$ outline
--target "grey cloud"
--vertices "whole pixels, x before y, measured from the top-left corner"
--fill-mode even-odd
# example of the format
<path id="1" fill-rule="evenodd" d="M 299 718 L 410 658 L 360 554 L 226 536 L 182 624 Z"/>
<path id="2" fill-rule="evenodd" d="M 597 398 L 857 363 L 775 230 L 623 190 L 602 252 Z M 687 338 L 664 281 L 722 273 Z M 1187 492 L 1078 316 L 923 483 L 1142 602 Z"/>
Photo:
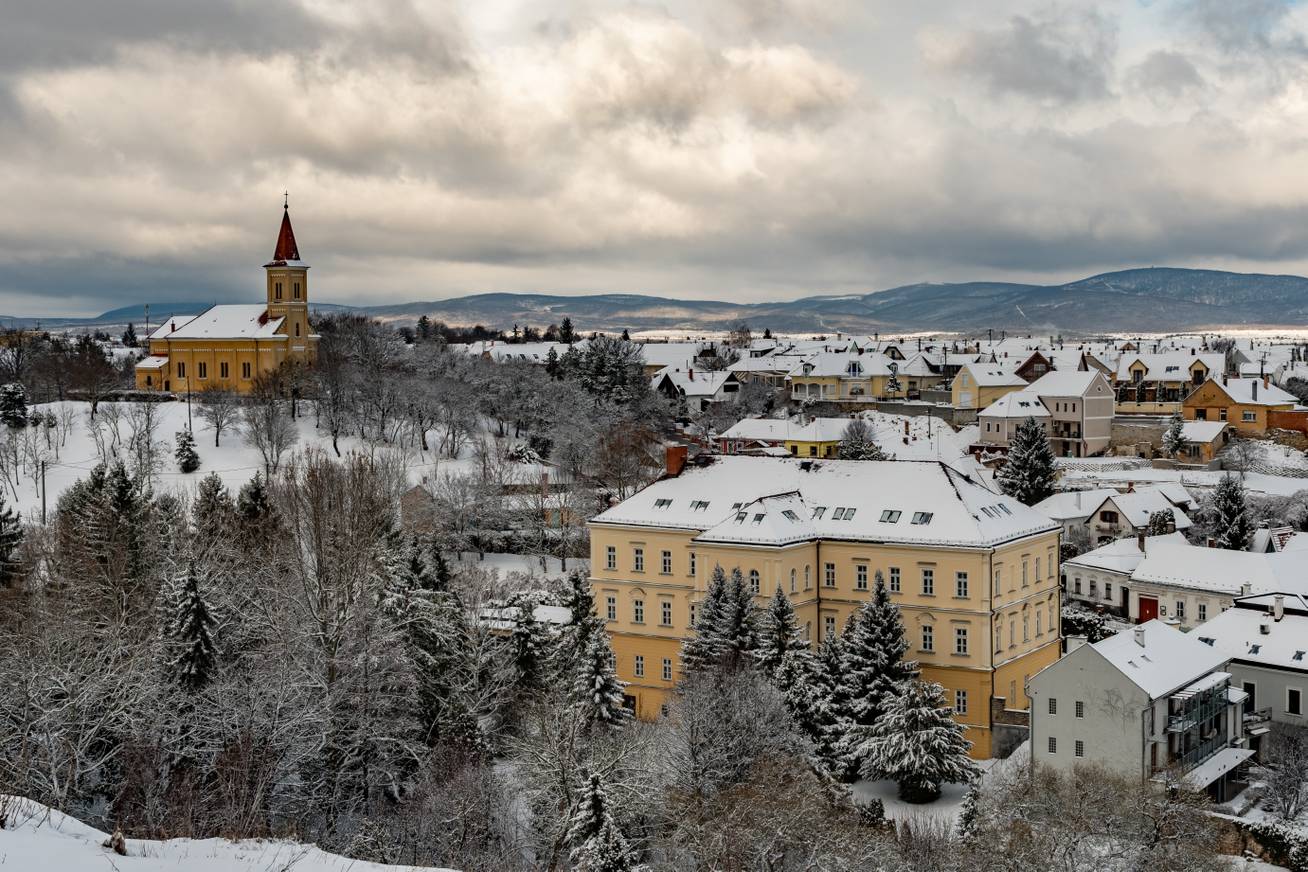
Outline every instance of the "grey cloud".
<path id="1" fill-rule="evenodd" d="M 1154 98 L 1174 100 L 1203 89 L 1207 84 L 1192 61 L 1184 54 L 1167 50 L 1154 50 L 1138 64 L 1127 70 L 1125 80 L 1131 88 L 1145 93 Z"/>
<path id="2" fill-rule="evenodd" d="M 1187 20 L 1221 48 L 1230 51 L 1259 51 L 1272 47 L 1282 36 L 1278 30 L 1289 14 L 1292 4 L 1286 0 L 1182 0 L 1176 5 L 1183 20 Z M 1302 46 L 1301 38 L 1291 38 L 1292 42 Z"/>
<path id="3" fill-rule="evenodd" d="M 1063 13 L 1036 17 L 1015 14 L 1002 29 L 974 29 L 958 33 L 938 34 L 924 46 L 928 61 L 938 69 L 978 81 L 995 94 L 1011 94 L 1061 104 L 1108 97 L 1112 64 L 1116 49 L 1116 31 L 1112 22 L 1094 13 L 1081 14 Z"/>

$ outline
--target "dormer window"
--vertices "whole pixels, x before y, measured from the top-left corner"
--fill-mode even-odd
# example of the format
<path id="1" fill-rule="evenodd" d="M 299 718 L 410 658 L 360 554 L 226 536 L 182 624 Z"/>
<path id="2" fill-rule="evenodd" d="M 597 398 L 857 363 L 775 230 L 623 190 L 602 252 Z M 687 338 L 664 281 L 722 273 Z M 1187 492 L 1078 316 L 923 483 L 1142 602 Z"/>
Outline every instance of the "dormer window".
<path id="1" fill-rule="evenodd" d="M 1254 643 L 1250 646 L 1249 653 L 1255 655 L 1259 653 L 1261 648 L 1261 644 Z"/>
<path id="2" fill-rule="evenodd" d="M 765 513 L 757 513 L 753 515 L 752 525 L 757 526 L 761 524 L 765 517 Z"/>
<path id="3" fill-rule="evenodd" d="M 850 361 L 846 371 L 849 376 L 854 377 L 858 377 L 862 376 L 863 372 L 861 365 L 858 361 Z"/>
<path id="4" fill-rule="evenodd" d="M 884 510 L 880 517 L 880 522 L 885 523 L 897 523 L 903 513 L 899 510 Z"/>
<path id="5" fill-rule="evenodd" d="M 797 514 L 792 510 L 787 509 L 782 512 L 782 516 L 787 519 L 793 522 L 798 522 L 799 518 Z"/>
<path id="6" fill-rule="evenodd" d="M 655 509 L 665 509 L 671 506 L 673 500 L 665 498 L 655 500 Z"/>
<path id="7" fill-rule="evenodd" d="M 738 512 L 735 517 L 735 523 L 740 524 L 744 522 L 747 517 L 747 512 Z"/>
<path id="8" fill-rule="evenodd" d="M 915 525 L 925 525 L 930 523 L 933 517 L 933 513 L 927 512 L 915 512 L 912 519 L 911 523 Z"/>
<path id="9" fill-rule="evenodd" d="M 827 507 L 823 506 L 818 506 L 813 509 L 812 515 L 812 519 L 819 520 L 824 517 Z"/>
<path id="10" fill-rule="evenodd" d="M 707 509 L 710 501 L 696 500 L 691 502 L 690 507 L 692 511 L 703 511 Z"/>

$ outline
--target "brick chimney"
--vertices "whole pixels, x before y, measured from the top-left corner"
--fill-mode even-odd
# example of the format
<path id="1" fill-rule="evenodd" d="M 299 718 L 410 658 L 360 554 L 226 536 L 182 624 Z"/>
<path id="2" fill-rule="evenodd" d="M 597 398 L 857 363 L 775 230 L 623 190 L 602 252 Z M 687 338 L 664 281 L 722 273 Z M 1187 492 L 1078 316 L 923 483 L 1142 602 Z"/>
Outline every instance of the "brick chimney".
<path id="1" fill-rule="evenodd" d="M 688 456 L 688 446 L 682 445 L 667 445 L 665 453 L 666 476 L 671 477 L 677 477 L 685 467 Z"/>
<path id="2" fill-rule="evenodd" d="M 693 368 L 688 368 L 687 373 L 688 371 L 688 380 L 693 381 L 694 379 L 694 372 Z"/>
<path id="3" fill-rule="evenodd" d="M 1264 389 L 1270 389 L 1270 375 L 1264 373 L 1263 378 L 1263 385 Z"/>

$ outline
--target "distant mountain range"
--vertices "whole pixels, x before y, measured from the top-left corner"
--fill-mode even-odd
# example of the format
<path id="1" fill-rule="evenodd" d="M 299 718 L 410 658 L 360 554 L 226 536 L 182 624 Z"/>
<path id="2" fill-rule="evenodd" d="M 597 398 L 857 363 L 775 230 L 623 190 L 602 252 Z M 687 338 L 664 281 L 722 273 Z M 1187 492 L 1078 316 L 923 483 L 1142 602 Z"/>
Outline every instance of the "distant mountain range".
<path id="1" fill-rule="evenodd" d="M 865 294 L 809 297 L 781 303 L 732 303 L 625 294 L 581 296 L 499 293 L 473 295 L 437 301 L 356 307 L 319 304 L 318 311 L 359 311 L 395 323 L 414 323 L 421 315 L 453 325 L 473 325 L 509 329 L 516 325 L 543 327 L 569 316 L 580 331 L 723 329 L 743 319 L 757 331 L 870 333 L 905 331 L 976 332 L 990 328 L 1044 333 L 1149 332 L 1188 331 L 1234 327 L 1308 327 L 1308 277 L 1171 268 L 1146 268 L 1107 273 L 1059 285 L 982 282 L 913 284 Z M 3 323 L 26 327 L 37 322 L 52 328 L 143 323 L 144 304 L 112 310 L 94 318 L 3 318 Z M 150 303 L 151 319 L 202 311 L 207 305 L 190 303 Z"/>

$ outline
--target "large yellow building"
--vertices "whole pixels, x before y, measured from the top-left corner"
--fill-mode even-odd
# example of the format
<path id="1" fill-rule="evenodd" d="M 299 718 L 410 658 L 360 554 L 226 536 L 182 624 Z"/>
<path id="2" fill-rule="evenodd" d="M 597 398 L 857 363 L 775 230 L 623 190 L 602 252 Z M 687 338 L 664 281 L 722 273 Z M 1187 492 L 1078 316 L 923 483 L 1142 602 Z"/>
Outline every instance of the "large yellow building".
<path id="1" fill-rule="evenodd" d="M 214 305 L 198 316 L 172 316 L 148 336 L 148 355 L 135 366 L 137 390 L 191 392 L 213 387 L 248 393 L 259 375 L 273 371 L 287 361 L 313 362 L 319 337 L 312 333 L 308 318 L 308 264 L 301 260 L 289 217 L 289 210 L 285 207 L 273 258 L 266 265 L 266 303 L 257 304 Z"/>
<path id="2" fill-rule="evenodd" d="M 791 597 L 801 626 L 814 646 L 843 627 L 847 617 L 868 598 L 879 570 L 902 611 L 912 657 L 922 664 L 923 677 L 943 685 L 977 757 L 990 757 L 994 724 L 1021 718 L 1007 712 L 1026 710 L 1025 680 L 1060 656 L 1058 560 L 1059 525 L 939 462 L 878 462 L 724 456 L 680 470 L 675 463 L 666 477 L 591 520 L 591 572 L 597 607 L 610 632 L 620 678 L 628 684 L 629 703 L 643 719 L 658 718 L 680 675 L 679 650 L 715 566 L 741 569 L 762 607 L 779 586 Z"/>

